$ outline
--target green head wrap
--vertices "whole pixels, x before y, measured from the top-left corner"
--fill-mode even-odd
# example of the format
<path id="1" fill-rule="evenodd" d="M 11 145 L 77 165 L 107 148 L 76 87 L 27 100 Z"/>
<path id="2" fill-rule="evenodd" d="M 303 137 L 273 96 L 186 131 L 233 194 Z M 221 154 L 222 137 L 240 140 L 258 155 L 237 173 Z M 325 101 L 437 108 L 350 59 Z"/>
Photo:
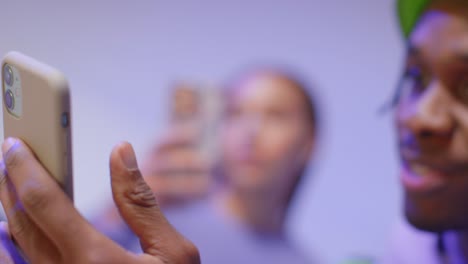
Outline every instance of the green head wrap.
<path id="1" fill-rule="evenodd" d="M 397 8 L 398 16 L 400 24 L 400 27 L 405 37 L 408 38 L 415 26 L 420 17 L 424 11 L 425 7 L 430 3 L 430 0 L 397 0 Z"/>

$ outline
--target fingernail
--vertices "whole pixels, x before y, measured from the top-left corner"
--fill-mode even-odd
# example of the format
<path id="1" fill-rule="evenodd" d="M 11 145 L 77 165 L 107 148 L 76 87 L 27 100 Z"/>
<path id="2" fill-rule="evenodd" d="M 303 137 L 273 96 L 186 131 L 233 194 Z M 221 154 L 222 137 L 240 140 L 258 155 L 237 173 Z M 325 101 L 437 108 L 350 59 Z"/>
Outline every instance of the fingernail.
<path id="1" fill-rule="evenodd" d="M 125 146 L 121 149 L 120 154 L 124 164 L 125 165 L 127 169 L 136 169 L 138 168 L 136 159 L 135 154 L 131 146 L 127 145 L 128 146 Z"/>
<path id="2" fill-rule="evenodd" d="M 3 153 L 9 152 L 8 151 L 16 144 L 17 140 L 14 138 L 8 137 L 10 138 L 7 138 L 4 142 L 2 147 Z"/>

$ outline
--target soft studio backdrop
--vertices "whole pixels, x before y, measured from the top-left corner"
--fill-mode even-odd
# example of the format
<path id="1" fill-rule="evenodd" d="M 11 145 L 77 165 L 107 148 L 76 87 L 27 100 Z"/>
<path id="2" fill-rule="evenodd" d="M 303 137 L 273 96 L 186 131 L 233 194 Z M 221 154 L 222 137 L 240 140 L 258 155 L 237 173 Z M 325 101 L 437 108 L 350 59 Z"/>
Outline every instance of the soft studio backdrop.
<path id="1" fill-rule="evenodd" d="M 189 1 L 31 1 L 27 2 L 0 0 L 0 55 L 12 50 L 21 51 L 59 68 L 68 76 L 73 92 L 73 132 L 76 205 L 87 216 L 91 216 L 110 199 L 108 156 L 113 145 L 122 140 L 127 140 L 134 144 L 140 161 L 157 134 L 163 130 L 167 106 L 167 88 L 171 81 L 178 78 L 218 82 L 243 66 L 256 62 L 281 62 L 295 67 L 316 84 L 321 107 L 323 126 L 321 147 L 310 177 L 302 187 L 289 222 L 289 229 L 296 242 L 306 251 L 319 253 L 329 264 L 347 256 L 367 254 L 378 255 L 383 251 L 390 227 L 399 214 L 399 194 L 396 159 L 390 113 L 378 115 L 378 110 L 391 94 L 398 77 L 403 48 L 394 17 L 393 0 L 343 0 L 223 1 L 211 0 Z"/>

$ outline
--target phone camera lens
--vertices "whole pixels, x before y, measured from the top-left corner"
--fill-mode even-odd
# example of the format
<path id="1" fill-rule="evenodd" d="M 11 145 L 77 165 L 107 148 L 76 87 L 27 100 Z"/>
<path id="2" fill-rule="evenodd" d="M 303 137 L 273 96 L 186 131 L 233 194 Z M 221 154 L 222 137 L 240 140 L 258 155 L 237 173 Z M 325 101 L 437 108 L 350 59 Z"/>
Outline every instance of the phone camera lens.
<path id="1" fill-rule="evenodd" d="M 5 104 L 9 110 L 13 110 L 14 106 L 14 98 L 13 94 L 11 90 L 7 90 L 5 93 L 5 97 L 4 95 L 5 100 Z"/>
<path id="2" fill-rule="evenodd" d="M 7 85 L 12 86 L 13 82 L 13 72 L 10 66 L 6 65 L 4 68 L 3 73 L 4 80 Z"/>

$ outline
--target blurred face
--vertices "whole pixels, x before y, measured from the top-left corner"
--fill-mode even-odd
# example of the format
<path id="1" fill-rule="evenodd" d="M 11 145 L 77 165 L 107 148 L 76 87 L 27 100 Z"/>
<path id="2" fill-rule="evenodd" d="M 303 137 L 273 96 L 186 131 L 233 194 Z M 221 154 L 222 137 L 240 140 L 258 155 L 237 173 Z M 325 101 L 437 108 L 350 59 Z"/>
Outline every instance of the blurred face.
<path id="1" fill-rule="evenodd" d="M 396 115 L 396 120 L 402 165 L 400 177 L 405 191 L 405 210 L 408 220 L 418 228 L 434 231 L 468 228 L 468 11 L 467 4 L 454 4 L 455 1 L 435 1 L 428 10 L 411 36 L 406 66 L 406 72 L 402 83 Z"/>
<path id="2" fill-rule="evenodd" d="M 313 127 L 306 109 L 306 100 L 303 93 L 292 83 L 284 78 L 267 73 L 258 73 L 237 83 L 235 87 L 231 88 L 227 101 L 227 108 L 222 127 L 222 155 L 223 167 L 231 188 L 241 192 L 252 192 L 256 194 L 271 193 L 283 198 L 290 191 L 309 158 L 313 143 Z"/>

